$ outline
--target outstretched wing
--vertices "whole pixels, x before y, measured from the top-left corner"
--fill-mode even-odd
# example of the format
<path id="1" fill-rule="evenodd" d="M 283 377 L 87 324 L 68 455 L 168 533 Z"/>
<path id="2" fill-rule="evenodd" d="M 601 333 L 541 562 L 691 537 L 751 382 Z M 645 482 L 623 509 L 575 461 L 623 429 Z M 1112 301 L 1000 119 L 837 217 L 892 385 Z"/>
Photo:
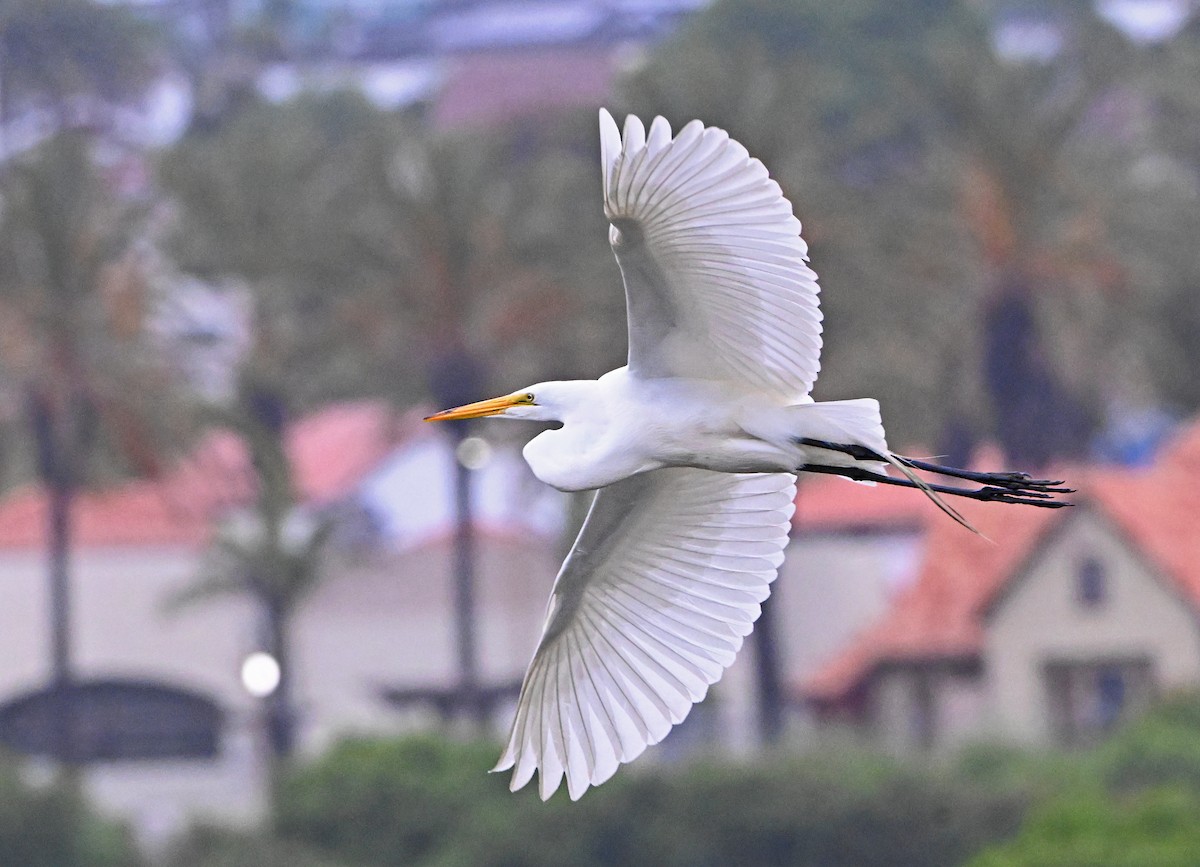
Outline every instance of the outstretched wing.
<path id="1" fill-rule="evenodd" d="M 522 788 L 539 769 L 541 798 L 549 798 L 565 775 L 572 800 L 609 778 L 618 768 L 664 737 L 721 676 L 750 632 L 783 558 L 795 492 L 795 477 L 789 474 L 727 474 L 692 468 L 667 468 L 633 476 L 600 491 L 553 587 L 543 636 L 524 679 L 509 741 L 495 770 L 515 767 L 510 788 Z"/>
<path id="2" fill-rule="evenodd" d="M 666 119 L 656 117 L 647 134 L 637 117 L 627 117 L 623 140 L 610 114 L 602 108 L 600 118 L 605 212 L 611 223 L 610 239 L 624 278 L 629 322 L 629 369 L 642 377 L 690 377 L 724 380 L 795 403 L 809 393 L 819 369 L 821 322 L 816 275 L 807 265 L 807 247 L 790 204 L 763 165 L 723 131 L 692 120 L 673 139 Z"/>

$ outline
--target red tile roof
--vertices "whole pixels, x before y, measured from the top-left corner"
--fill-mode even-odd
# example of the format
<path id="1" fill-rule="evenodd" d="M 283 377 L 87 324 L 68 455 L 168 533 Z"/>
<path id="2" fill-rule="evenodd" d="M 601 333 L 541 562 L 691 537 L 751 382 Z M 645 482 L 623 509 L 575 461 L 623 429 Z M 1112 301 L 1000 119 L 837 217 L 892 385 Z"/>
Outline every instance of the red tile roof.
<path id="1" fill-rule="evenodd" d="M 1060 516 L 1052 511 L 973 503 L 957 507 L 987 537 L 976 536 L 946 518 L 928 523 L 925 559 L 914 583 L 899 594 L 881 620 L 858 635 L 844 651 L 816 672 L 801 688 L 810 700 L 833 701 L 849 691 L 878 664 L 885 661 L 955 658 L 977 653 L 982 640 L 981 610 L 1027 555 L 1040 533 Z"/>
<path id="2" fill-rule="evenodd" d="M 134 545 L 196 545 L 208 537 L 208 524 L 198 515 L 178 508 L 164 495 L 160 484 L 137 480 L 108 491 L 82 493 L 72 503 L 70 531 L 73 545 L 109 546 Z M 40 548 L 45 546 L 48 533 L 48 499 L 42 487 L 30 485 L 19 489 L 0 502 L 0 549 Z"/>
<path id="3" fill-rule="evenodd" d="M 1070 518 L 1072 512 L 1007 507 L 967 502 L 960 510 L 988 539 L 975 536 L 947 520 L 929 522 L 924 561 L 914 584 L 898 596 L 884 616 L 800 686 L 801 695 L 819 703 L 834 703 L 848 696 L 880 663 L 974 657 L 982 646 L 985 611 L 999 592 L 1021 569 L 1052 525 Z M 1138 471 L 1102 468 L 1071 470 L 1064 474 L 1080 492 L 1073 500 L 1106 516 L 1181 592 L 1200 612 L 1200 534 L 1195 530 L 1200 517 L 1200 426 L 1199 422 L 1184 432 L 1151 470 Z"/>
<path id="4" fill-rule="evenodd" d="M 249 502 L 253 494 L 253 480 L 245 447 L 237 436 L 224 430 L 209 434 L 185 461 L 158 481 L 134 480 L 108 490 L 82 492 L 73 503 L 71 537 L 74 546 L 137 545 L 197 545 L 208 540 L 212 519 L 226 509 Z M 324 503 L 344 495 L 389 453 L 411 420 L 396 421 L 389 408 L 378 402 L 336 404 L 298 421 L 288 433 L 288 450 L 292 459 L 298 493 L 305 502 Z M 40 487 L 30 485 L 0 500 L 0 549 L 43 547 L 48 533 L 47 496 Z"/>
<path id="5" fill-rule="evenodd" d="M 796 509 L 791 522 L 795 533 L 816 533 L 843 532 L 866 529 L 880 531 L 919 530 L 930 517 L 941 514 L 920 492 L 903 488 L 880 485 L 871 486 L 832 476 L 801 475 L 796 500 Z"/>

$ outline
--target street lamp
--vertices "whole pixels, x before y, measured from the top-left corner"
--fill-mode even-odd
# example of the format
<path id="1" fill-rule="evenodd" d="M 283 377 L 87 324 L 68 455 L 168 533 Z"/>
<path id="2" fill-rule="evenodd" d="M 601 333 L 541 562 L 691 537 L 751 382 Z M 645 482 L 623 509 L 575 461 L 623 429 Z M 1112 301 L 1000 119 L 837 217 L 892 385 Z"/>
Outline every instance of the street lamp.
<path id="1" fill-rule="evenodd" d="M 280 665 L 275 657 L 264 651 L 256 651 L 249 654 L 243 661 L 241 667 L 241 682 L 247 693 L 258 699 L 265 699 L 274 693 L 281 682 L 282 672 Z"/>

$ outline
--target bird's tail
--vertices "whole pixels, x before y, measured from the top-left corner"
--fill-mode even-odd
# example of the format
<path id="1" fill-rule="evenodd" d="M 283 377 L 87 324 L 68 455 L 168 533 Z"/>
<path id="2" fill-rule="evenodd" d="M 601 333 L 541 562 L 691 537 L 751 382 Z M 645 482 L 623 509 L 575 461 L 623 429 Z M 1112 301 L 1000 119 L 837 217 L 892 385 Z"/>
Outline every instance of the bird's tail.
<path id="1" fill-rule="evenodd" d="M 805 440 L 815 440 L 858 447 L 849 451 L 840 451 L 821 456 L 824 461 L 836 465 L 874 464 L 873 470 L 883 471 L 890 455 L 878 401 L 872 398 L 806 403 L 787 407 L 789 432 L 794 441 L 803 445 Z"/>
<path id="2" fill-rule="evenodd" d="M 904 486 L 919 489 L 942 511 L 972 532 L 979 533 L 960 512 L 948 504 L 941 494 L 994 502 L 1014 503 L 1052 508 L 1072 505 L 1054 496 L 1074 492 L 1060 481 L 1036 479 L 1022 472 L 975 472 L 897 455 L 888 448 L 878 404 L 873 398 L 796 405 L 787 408 L 792 439 L 801 449 L 803 461 L 799 471 L 835 474 L 856 481 Z M 964 488 L 926 482 L 914 470 L 920 470 L 979 483 L 980 488 Z M 902 478 L 887 475 L 887 467 L 894 468 Z"/>
<path id="3" fill-rule="evenodd" d="M 808 471 L 831 472 L 860 482 L 873 483 L 887 480 L 886 468 L 891 466 L 906 480 L 907 485 L 919 489 L 943 512 L 968 529 L 978 532 L 962 514 L 948 503 L 888 448 L 878 400 L 870 398 L 801 404 L 787 408 L 794 416 L 793 438 L 815 459 L 801 468 Z"/>

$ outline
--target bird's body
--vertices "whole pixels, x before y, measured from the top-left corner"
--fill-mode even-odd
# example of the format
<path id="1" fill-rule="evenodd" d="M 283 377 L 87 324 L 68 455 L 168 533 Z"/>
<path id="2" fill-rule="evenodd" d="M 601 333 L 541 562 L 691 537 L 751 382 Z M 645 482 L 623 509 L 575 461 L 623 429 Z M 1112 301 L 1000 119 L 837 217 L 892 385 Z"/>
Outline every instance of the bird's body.
<path id="1" fill-rule="evenodd" d="M 665 120 L 657 117 L 647 133 L 636 117 L 627 118 L 623 139 L 611 117 L 601 110 L 601 153 L 604 207 L 626 291 L 629 328 L 629 363 L 594 380 L 549 382 L 430 416 L 430 421 L 488 416 L 562 422 L 531 440 L 523 454 L 539 480 L 565 491 L 598 490 L 586 521 L 553 586 L 544 632 L 523 683 L 510 739 L 496 770 L 514 767 L 512 788 L 522 787 L 538 769 L 542 798 L 549 797 L 565 776 L 572 799 L 599 784 L 678 724 L 729 666 L 761 610 L 787 543 L 798 471 L 834 473 L 853 480 L 919 487 L 944 511 L 966 524 L 937 492 L 1034 505 L 1063 505 L 1051 495 L 1065 490 L 1018 473 L 969 473 L 891 454 L 875 399 L 814 402 L 809 394 L 820 366 L 821 326 L 817 283 L 790 204 L 764 167 L 723 131 L 692 121 L 673 138 Z M 923 483 L 911 469 L 928 469 L 986 484 L 976 491 Z M 890 465 L 904 478 L 886 475 Z"/>
<path id="2" fill-rule="evenodd" d="M 878 411 L 873 401 L 788 405 L 767 394 L 747 392 L 718 381 L 677 378 L 640 378 L 623 366 L 595 380 L 543 383 L 530 387 L 542 408 L 563 426 L 542 432 L 525 446 L 524 457 L 539 480 L 567 492 L 599 489 L 634 474 L 667 467 L 690 467 L 728 473 L 794 472 L 820 455 L 825 463 L 853 462 L 844 455 L 801 445 L 800 439 L 835 439 L 846 435 L 825 418 L 856 409 L 866 417 Z M 872 446 L 881 446 L 882 428 L 870 436 Z M 538 418 L 542 415 L 530 412 L 525 417 Z"/>

